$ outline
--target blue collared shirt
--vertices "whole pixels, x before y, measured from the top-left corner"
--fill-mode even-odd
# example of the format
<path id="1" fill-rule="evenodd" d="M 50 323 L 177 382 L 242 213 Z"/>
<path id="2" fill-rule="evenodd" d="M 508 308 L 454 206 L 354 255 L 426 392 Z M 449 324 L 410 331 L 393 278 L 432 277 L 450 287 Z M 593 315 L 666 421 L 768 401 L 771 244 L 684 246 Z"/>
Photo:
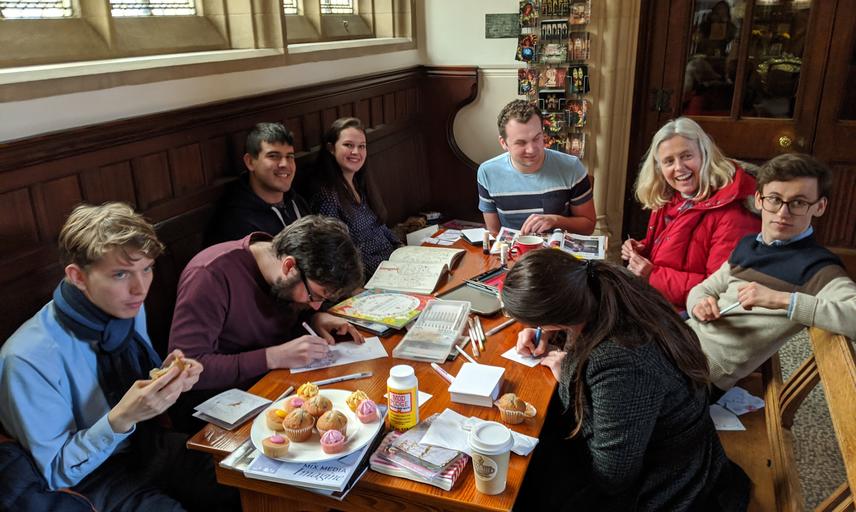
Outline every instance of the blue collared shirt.
<path id="1" fill-rule="evenodd" d="M 813 226 L 810 225 L 806 230 L 794 237 L 788 240 L 773 240 L 769 244 L 764 241 L 761 232 L 757 235 L 756 240 L 765 245 L 772 247 L 782 247 L 804 239 L 813 234 Z M 796 303 L 796 293 L 790 293 L 789 305 L 787 311 L 788 318 L 792 318 L 792 314 Z"/>
<path id="2" fill-rule="evenodd" d="M 77 339 L 58 323 L 52 300 L 16 331 L 0 349 L 0 420 L 8 433 L 23 445 L 30 454 L 51 488 L 56 489 L 74 486 L 99 466 L 123 444 L 135 428 L 125 433 L 114 433 L 107 419 L 110 408 L 98 382 L 96 352 L 88 342 Z M 145 313 L 142 307 L 136 318 L 136 329 L 148 343 Z"/>

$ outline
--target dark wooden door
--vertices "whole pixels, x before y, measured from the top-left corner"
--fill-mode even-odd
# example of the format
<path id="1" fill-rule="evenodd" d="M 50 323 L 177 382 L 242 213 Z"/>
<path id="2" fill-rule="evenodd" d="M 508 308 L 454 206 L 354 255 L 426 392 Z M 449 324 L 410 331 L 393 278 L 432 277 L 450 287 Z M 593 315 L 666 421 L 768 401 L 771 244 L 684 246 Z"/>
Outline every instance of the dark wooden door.
<path id="1" fill-rule="evenodd" d="M 827 213 L 820 219 L 818 232 L 821 242 L 836 251 L 845 261 L 851 275 L 856 274 L 856 2 L 841 0 L 839 4 L 835 16 L 827 68 L 824 78 L 822 95 L 817 118 L 817 126 L 813 149 L 815 156 L 830 165 L 834 175 L 834 184 Z"/>
<path id="2" fill-rule="evenodd" d="M 654 133 L 667 121 L 683 114 L 697 120 L 729 157 L 758 164 L 780 153 L 790 151 L 813 153 L 834 167 L 837 193 L 827 219 L 819 225 L 820 239 L 842 251 L 856 247 L 854 232 L 854 163 L 856 159 L 856 115 L 841 104 L 852 105 L 856 83 L 853 73 L 854 2 L 843 0 L 731 0 L 727 1 L 703 0 L 644 0 L 638 52 L 623 234 L 641 238 L 648 218 L 634 198 L 633 187 L 638 169 Z M 841 233 L 831 234 L 832 225 Z"/>

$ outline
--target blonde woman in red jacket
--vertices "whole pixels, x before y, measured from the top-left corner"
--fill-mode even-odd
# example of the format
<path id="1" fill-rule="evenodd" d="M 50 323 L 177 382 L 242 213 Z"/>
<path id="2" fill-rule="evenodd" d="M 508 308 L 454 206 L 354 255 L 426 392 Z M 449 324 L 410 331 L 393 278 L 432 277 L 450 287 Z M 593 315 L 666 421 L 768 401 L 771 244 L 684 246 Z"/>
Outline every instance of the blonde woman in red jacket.
<path id="1" fill-rule="evenodd" d="M 760 231 L 760 218 L 750 210 L 755 189 L 755 179 L 725 156 L 698 124 L 689 118 L 681 117 L 668 122 L 655 134 L 642 166 L 635 188 L 636 196 L 645 209 L 652 210 L 644 240 L 629 239 L 622 245 L 622 258 L 628 261 L 628 269 L 635 274 L 645 278 L 669 300 L 677 310 L 683 312 L 688 292 L 722 265 L 742 237 Z"/>

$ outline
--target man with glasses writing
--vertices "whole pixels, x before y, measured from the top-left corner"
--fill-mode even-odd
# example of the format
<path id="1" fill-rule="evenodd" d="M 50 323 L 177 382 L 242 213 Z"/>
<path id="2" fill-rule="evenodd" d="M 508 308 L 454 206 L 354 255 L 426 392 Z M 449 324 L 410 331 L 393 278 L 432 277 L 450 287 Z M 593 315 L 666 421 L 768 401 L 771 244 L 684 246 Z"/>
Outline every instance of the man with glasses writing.
<path id="1" fill-rule="evenodd" d="M 334 334 L 350 336 L 358 343 L 365 341 L 358 331 L 343 319 L 318 311 L 324 301 L 335 301 L 363 283 L 362 263 L 345 225 L 336 219 L 318 216 L 306 216 L 289 225 L 274 237 L 257 232 L 238 240 L 217 244 L 196 254 L 181 274 L 169 341 L 170 351 L 180 346 L 186 355 L 202 362 L 207 370 L 195 388 L 219 391 L 231 387 L 247 388 L 269 370 L 304 366 L 327 355 Z M 307 335 L 300 325 L 306 320 L 319 336 Z"/>
<path id="2" fill-rule="evenodd" d="M 726 390 L 753 371 L 780 348 L 793 334 L 806 327 L 816 326 L 852 338 L 856 335 L 856 285 L 848 276 L 839 258 L 819 244 L 813 235 L 812 218 L 822 216 L 827 206 L 832 173 L 826 166 L 809 155 L 784 153 L 764 164 L 758 173 L 755 204 L 762 214 L 762 233 L 743 238 L 721 268 L 689 292 L 686 309 L 692 313 L 689 323 L 698 336 L 709 363 L 712 383 L 720 390 Z"/>

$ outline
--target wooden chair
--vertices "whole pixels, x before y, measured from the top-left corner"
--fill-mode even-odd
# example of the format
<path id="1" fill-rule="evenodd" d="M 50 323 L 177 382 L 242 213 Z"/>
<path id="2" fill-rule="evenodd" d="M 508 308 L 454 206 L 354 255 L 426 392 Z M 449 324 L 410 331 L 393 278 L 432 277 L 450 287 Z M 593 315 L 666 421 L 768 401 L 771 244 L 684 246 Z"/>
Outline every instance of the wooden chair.
<path id="1" fill-rule="evenodd" d="M 808 394 L 818 383 L 822 382 L 829 412 L 846 471 L 846 480 L 814 510 L 821 512 L 833 512 L 856 511 L 853 493 L 856 488 L 856 358 L 852 342 L 845 337 L 812 327 L 809 332 L 813 352 L 786 381 L 782 380 L 778 355 L 774 355 L 754 374 L 741 381 L 740 385 L 765 399 L 766 405 L 763 409 L 740 417 L 747 429 L 743 432 L 720 432 L 720 438 L 729 457 L 742 467 L 753 482 L 750 511 L 803 511 L 805 507 L 794 455 L 794 437 L 791 430 L 795 414 Z"/>

